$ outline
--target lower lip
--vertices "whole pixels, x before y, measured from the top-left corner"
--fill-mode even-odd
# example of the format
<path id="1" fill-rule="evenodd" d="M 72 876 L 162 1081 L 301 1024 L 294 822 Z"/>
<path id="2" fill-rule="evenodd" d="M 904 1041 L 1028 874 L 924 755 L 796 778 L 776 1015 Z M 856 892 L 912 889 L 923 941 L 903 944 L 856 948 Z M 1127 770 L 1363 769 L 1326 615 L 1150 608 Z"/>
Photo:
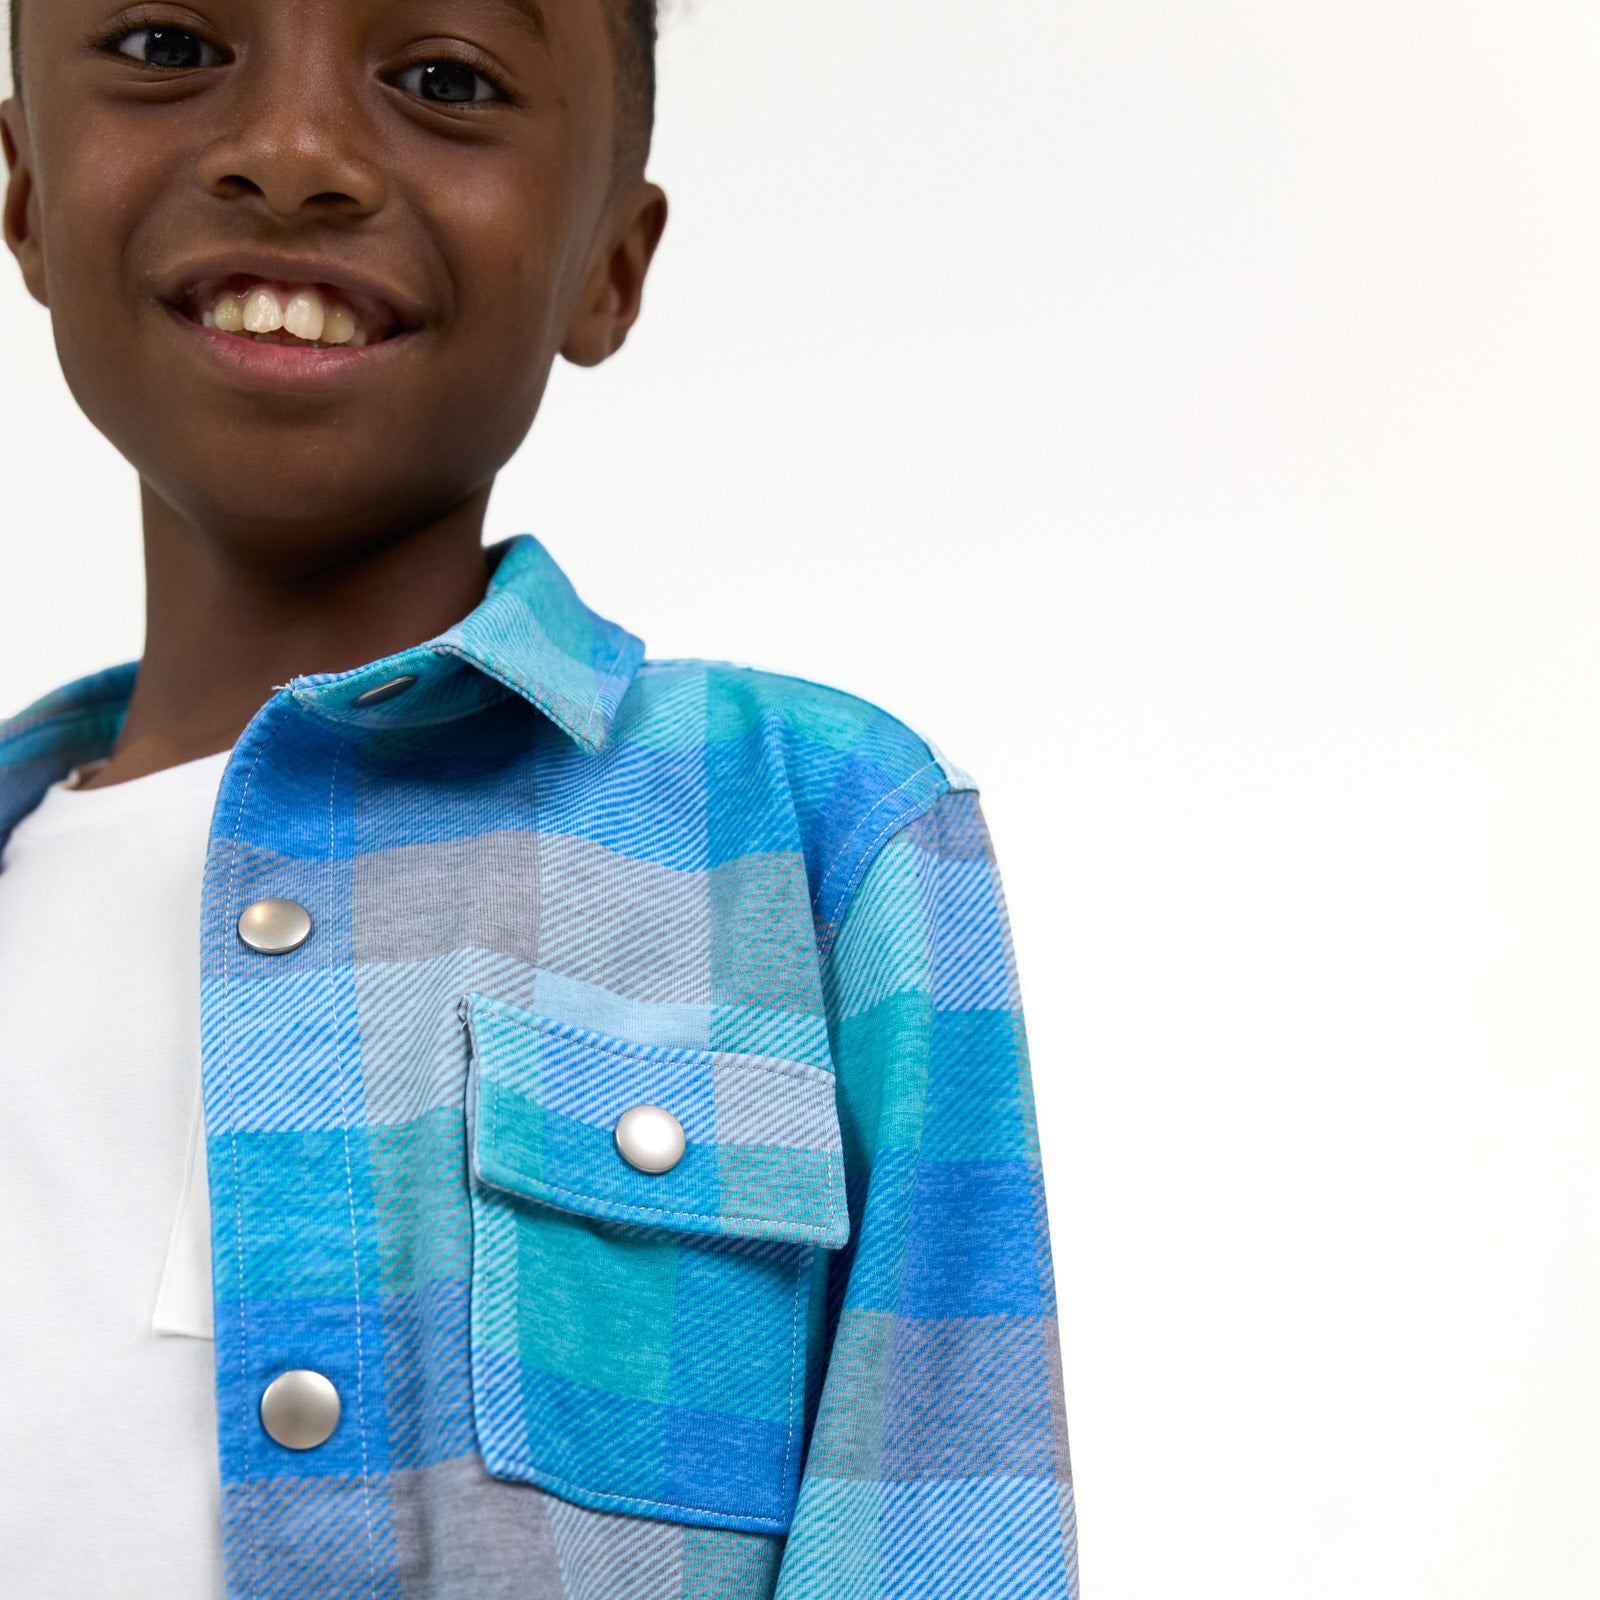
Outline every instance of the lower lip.
<path id="1" fill-rule="evenodd" d="M 331 390 L 386 366 L 414 340 L 414 329 L 397 333 L 379 342 L 359 347 L 307 345 L 299 348 L 207 329 L 170 304 L 164 308 L 191 339 L 199 352 L 226 373 L 254 388 L 286 393 L 307 393 Z"/>

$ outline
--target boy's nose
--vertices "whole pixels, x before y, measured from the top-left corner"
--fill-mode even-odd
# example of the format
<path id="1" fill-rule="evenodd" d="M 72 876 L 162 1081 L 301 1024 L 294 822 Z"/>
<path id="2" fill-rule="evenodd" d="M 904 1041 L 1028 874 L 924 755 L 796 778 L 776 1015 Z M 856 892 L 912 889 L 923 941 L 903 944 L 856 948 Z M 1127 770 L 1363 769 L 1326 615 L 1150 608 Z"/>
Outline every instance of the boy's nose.
<path id="1" fill-rule="evenodd" d="M 241 82 L 239 94 L 224 114 L 226 128 L 199 156 L 196 177 L 211 192 L 225 198 L 254 194 L 274 213 L 288 217 L 313 204 L 356 215 L 378 211 L 386 199 L 388 183 L 377 157 L 376 133 L 350 85 L 333 83 L 328 74 L 300 72 L 296 83 L 265 74 L 252 83 Z"/>

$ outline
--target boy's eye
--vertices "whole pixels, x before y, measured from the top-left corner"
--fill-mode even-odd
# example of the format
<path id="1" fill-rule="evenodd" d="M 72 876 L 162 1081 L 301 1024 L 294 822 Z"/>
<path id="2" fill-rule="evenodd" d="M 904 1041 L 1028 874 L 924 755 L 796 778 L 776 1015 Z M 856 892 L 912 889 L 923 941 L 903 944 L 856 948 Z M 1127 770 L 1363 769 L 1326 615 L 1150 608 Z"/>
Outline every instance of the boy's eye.
<path id="1" fill-rule="evenodd" d="M 124 35 L 117 43 L 117 51 L 149 66 L 170 69 L 194 69 L 218 64 L 222 58 L 215 48 L 187 29 L 173 27 L 149 27 L 135 30 Z"/>
<path id="2" fill-rule="evenodd" d="M 412 66 L 401 73 L 395 81 L 401 87 L 425 100 L 438 104 L 469 104 L 504 98 L 497 85 L 483 73 L 459 61 L 442 59 Z"/>

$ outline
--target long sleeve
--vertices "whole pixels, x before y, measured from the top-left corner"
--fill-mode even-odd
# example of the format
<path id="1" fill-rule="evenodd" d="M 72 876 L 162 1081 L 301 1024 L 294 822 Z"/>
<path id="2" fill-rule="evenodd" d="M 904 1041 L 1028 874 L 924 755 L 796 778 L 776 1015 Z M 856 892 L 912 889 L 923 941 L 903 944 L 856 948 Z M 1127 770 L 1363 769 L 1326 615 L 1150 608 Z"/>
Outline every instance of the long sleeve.
<path id="1" fill-rule="evenodd" d="M 885 844 L 858 887 L 826 959 L 825 984 L 850 1194 L 851 1242 L 832 1267 L 830 1316 L 837 1319 L 797 1510 L 776 1592 L 784 1600 L 1077 1600 L 1075 1523 L 1049 1239 L 1027 1052 L 1008 923 L 989 838 L 975 793 L 957 791 Z"/>

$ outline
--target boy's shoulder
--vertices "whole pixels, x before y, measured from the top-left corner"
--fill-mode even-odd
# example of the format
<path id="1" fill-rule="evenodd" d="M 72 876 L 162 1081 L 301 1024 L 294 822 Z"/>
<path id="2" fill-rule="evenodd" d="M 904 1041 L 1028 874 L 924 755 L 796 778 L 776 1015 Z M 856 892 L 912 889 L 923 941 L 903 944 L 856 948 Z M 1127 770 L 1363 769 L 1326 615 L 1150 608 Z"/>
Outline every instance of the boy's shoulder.
<path id="1" fill-rule="evenodd" d="M 114 739 L 124 717 L 136 670 L 136 663 L 126 663 L 84 676 L 50 691 L 11 716 L 0 716 L 0 845 L 20 817 L 33 808 L 46 786 L 65 775 L 73 765 L 104 753 Z"/>
<path id="2" fill-rule="evenodd" d="M 645 659 L 619 712 L 612 738 L 626 739 L 648 726 L 658 726 L 663 715 L 694 718 L 703 728 L 703 742 L 709 746 L 742 741 L 759 732 L 782 737 L 797 757 L 831 764 L 843 758 L 869 759 L 904 778 L 932 765 L 955 790 L 975 787 L 970 777 L 948 760 L 933 741 L 910 723 L 861 696 L 816 680 L 747 663 L 715 659 Z"/>
<path id="3" fill-rule="evenodd" d="M 931 739 L 908 722 L 863 697 L 815 680 L 746 663 L 711 658 L 645 659 L 618 708 L 610 743 L 693 746 L 729 760 L 754 741 L 769 751 L 782 751 L 786 767 L 797 780 L 837 779 L 847 770 L 869 768 L 898 787 L 928 778 L 948 792 L 977 788 L 971 777 L 949 760 Z"/>
<path id="4" fill-rule="evenodd" d="M 915 727 L 861 696 L 819 682 L 745 663 L 701 659 L 645 660 L 618 708 L 609 743 L 618 752 L 643 749 L 685 757 L 704 784 L 714 861 L 749 853 L 764 822 L 794 834 L 788 840 L 772 835 L 773 847 L 796 842 L 804 856 L 818 925 L 835 927 L 861 878 L 882 845 L 953 792 L 976 791 L 976 783 Z"/>
<path id="5" fill-rule="evenodd" d="M 119 724 L 129 699 L 138 664 L 130 662 L 99 670 L 55 687 L 15 712 L 0 711 L 0 761 L 16 759 L 42 741 L 61 738 L 64 731 L 83 727 L 99 735 L 108 723 L 113 727 Z"/>

